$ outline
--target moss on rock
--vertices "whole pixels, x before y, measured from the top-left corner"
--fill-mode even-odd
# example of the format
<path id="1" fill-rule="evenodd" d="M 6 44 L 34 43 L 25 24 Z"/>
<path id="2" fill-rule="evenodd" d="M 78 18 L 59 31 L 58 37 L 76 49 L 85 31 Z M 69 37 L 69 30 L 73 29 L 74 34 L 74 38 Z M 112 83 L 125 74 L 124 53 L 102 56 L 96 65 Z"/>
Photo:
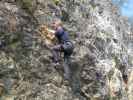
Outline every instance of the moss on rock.
<path id="1" fill-rule="evenodd" d="M 34 0 L 18 0 L 18 1 L 23 9 L 27 10 L 26 11 L 30 13 L 34 10 L 35 6 L 34 4 Z"/>

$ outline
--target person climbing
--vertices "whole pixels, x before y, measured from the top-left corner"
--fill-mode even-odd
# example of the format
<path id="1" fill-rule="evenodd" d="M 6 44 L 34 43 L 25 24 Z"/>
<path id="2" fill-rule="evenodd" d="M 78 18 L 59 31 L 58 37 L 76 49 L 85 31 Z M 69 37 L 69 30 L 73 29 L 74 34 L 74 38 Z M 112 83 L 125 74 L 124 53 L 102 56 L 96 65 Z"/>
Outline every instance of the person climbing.
<path id="1" fill-rule="evenodd" d="M 73 52 L 74 47 L 72 42 L 70 40 L 68 32 L 66 32 L 62 26 L 62 23 L 60 19 L 58 19 L 54 20 L 54 21 L 51 26 L 52 26 L 52 27 L 55 31 L 54 35 L 55 35 L 56 38 L 57 36 L 58 44 L 53 46 L 51 49 L 53 56 L 53 61 L 55 65 L 58 65 L 59 63 L 60 57 L 60 53 L 63 52 L 64 54 L 64 77 L 66 80 L 70 80 L 71 77 L 70 64 L 71 61 L 70 58 Z"/>

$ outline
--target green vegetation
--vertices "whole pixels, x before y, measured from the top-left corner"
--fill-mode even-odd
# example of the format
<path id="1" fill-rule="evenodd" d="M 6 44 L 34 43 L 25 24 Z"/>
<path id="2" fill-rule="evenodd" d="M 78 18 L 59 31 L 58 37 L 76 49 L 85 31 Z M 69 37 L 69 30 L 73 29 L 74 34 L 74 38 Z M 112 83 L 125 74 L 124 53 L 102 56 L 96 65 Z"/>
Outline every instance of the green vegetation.
<path id="1" fill-rule="evenodd" d="M 22 8 L 26 10 L 26 11 L 30 13 L 31 12 L 33 11 L 33 0 L 18 0 L 18 1 Z"/>
<path id="2" fill-rule="evenodd" d="M 58 5 L 59 4 L 61 0 L 53 0 L 56 5 Z"/>

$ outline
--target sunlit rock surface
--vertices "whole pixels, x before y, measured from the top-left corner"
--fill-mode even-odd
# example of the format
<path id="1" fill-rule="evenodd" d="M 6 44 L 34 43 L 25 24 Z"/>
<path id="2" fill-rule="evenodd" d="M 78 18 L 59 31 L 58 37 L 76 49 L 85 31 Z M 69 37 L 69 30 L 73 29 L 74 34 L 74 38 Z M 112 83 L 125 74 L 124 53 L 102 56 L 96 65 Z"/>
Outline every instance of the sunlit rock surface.
<path id="1" fill-rule="evenodd" d="M 133 98 L 132 91 L 133 93 L 133 71 L 131 71 L 131 74 L 130 72 L 129 76 L 128 89 L 128 96 L 129 100 L 132 100 Z"/>

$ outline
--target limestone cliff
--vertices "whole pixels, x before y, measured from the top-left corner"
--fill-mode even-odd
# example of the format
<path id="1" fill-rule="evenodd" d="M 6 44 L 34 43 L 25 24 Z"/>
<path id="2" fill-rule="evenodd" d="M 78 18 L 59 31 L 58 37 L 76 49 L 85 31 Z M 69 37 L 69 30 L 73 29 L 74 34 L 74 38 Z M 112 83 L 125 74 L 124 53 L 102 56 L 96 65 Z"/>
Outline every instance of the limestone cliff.
<path id="1" fill-rule="evenodd" d="M 127 19 L 121 16 L 117 7 L 113 5 L 111 0 L 0 0 L 0 94 L 2 100 L 133 100 L 132 92 L 133 90 L 133 78 L 132 80 L 133 72 L 133 52 L 133 36 L 131 31 L 131 27 L 128 23 Z M 37 31 L 39 26 L 42 24 L 49 24 L 57 17 L 62 19 L 64 28 L 69 32 L 75 46 L 74 52 L 72 58 L 71 69 L 73 73 L 73 79 L 70 83 L 70 85 L 65 85 L 63 77 L 63 65 L 60 65 L 58 69 L 54 68 L 49 57 L 51 54 L 45 43 Z"/>

